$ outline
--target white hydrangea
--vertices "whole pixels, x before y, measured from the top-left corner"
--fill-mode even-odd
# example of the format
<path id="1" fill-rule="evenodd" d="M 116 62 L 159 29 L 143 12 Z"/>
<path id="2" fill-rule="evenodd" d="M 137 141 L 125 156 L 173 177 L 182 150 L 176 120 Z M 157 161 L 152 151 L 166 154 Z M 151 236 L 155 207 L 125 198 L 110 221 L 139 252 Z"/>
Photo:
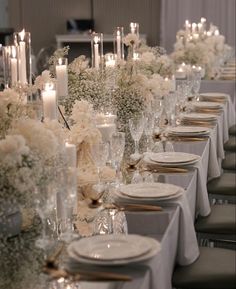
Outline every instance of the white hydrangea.
<path id="1" fill-rule="evenodd" d="M 96 128 L 94 117 L 94 111 L 92 106 L 89 102 L 85 101 L 84 100 L 80 101 L 77 100 L 74 105 L 72 111 L 71 118 L 73 119 L 74 123 L 75 124 L 71 127 L 70 138 L 71 136 L 71 141 L 77 145 L 78 146 L 83 142 L 88 143 L 86 144 L 91 145 L 100 141 L 101 139 L 101 135 L 100 131 Z"/>
<path id="2" fill-rule="evenodd" d="M 1 162 L 10 165 L 16 165 L 16 164 L 21 162 L 23 154 L 24 155 L 28 155 L 29 153 L 29 148 L 26 144 L 26 142 L 23 136 L 19 135 L 7 135 L 5 139 L 0 140 L 0 158 Z"/>
<path id="3" fill-rule="evenodd" d="M 36 120 L 30 119 L 26 119 L 28 120 L 21 119 L 16 122 L 13 127 L 11 131 L 12 134 L 19 134 L 23 136 L 25 138 L 27 146 L 32 150 L 37 153 L 40 157 L 46 160 L 46 159 L 50 159 L 56 156 L 58 152 L 59 146 L 59 144 L 55 136 L 52 131 L 46 128 L 45 128 L 44 124 Z"/>
<path id="4" fill-rule="evenodd" d="M 46 83 L 55 81 L 56 80 L 52 78 L 49 70 L 44 70 L 41 75 L 39 75 L 35 80 L 34 87 L 35 91 L 37 89 L 42 90 L 45 84 Z"/>
<path id="5" fill-rule="evenodd" d="M 138 46 L 138 45 L 140 42 L 139 38 L 136 34 L 130 33 L 128 34 L 124 37 L 123 42 L 125 45 L 130 47 L 131 46 Z"/>

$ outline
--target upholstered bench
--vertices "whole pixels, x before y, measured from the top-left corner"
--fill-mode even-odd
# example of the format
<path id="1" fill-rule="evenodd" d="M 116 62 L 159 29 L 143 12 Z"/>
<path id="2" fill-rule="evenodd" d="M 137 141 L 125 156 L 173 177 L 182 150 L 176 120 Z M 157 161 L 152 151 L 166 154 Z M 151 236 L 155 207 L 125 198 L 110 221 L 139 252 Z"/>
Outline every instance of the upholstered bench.
<path id="1" fill-rule="evenodd" d="M 177 266 L 173 274 L 172 281 L 172 287 L 179 289 L 235 289 L 236 279 L 235 270 L 236 251 L 218 248 L 200 247 L 200 256 L 194 263 L 187 266 Z"/>

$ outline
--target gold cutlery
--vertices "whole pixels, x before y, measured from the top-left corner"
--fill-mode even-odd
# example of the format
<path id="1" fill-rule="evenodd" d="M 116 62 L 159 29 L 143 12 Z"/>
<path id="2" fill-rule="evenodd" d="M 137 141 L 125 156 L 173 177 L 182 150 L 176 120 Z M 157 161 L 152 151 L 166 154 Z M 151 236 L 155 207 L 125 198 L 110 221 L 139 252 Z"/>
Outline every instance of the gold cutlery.
<path id="1" fill-rule="evenodd" d="M 118 209 L 120 211 L 161 211 L 163 210 L 162 207 L 156 205 L 140 204 L 124 203 L 120 202 L 117 204 L 109 204 L 105 205 L 105 208 L 110 209 Z"/>
<path id="2" fill-rule="evenodd" d="M 186 142 L 201 141 L 207 141 L 208 137 L 185 137 L 181 136 L 177 137 L 173 136 L 168 137 L 168 139 L 172 141 Z"/>
<path id="3" fill-rule="evenodd" d="M 151 171 L 153 173 L 185 173 L 189 172 L 189 170 L 184 168 L 178 167 L 166 167 L 158 165 L 153 164 L 149 164 L 148 163 L 147 168 L 143 169 L 143 173 L 145 171 Z"/>
<path id="4" fill-rule="evenodd" d="M 133 279 L 128 275 L 109 272 L 90 271 L 80 270 L 75 273 L 67 271 L 64 269 L 60 269 L 50 268 L 46 270 L 44 270 L 44 273 L 48 274 L 51 278 L 52 279 L 58 279 L 62 278 L 70 280 L 71 282 L 82 281 L 96 282 L 115 281 L 130 281 Z"/>

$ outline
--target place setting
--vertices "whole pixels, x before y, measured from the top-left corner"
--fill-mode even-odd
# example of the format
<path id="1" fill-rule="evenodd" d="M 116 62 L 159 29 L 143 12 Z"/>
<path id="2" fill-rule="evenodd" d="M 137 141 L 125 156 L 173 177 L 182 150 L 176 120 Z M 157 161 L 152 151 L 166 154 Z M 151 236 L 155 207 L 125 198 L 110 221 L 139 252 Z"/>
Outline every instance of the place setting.
<path id="1" fill-rule="evenodd" d="M 145 182 L 146 183 L 132 184 L 122 185 L 114 194 L 114 202 L 120 204 L 127 204 L 131 203 L 140 204 L 145 204 L 143 205 L 149 204 L 151 205 L 158 204 L 158 202 L 171 200 L 179 198 L 183 193 L 183 188 L 170 184 L 157 182 L 153 183 L 149 183 Z"/>
<path id="2" fill-rule="evenodd" d="M 192 112 L 190 113 L 186 113 L 182 115 L 181 120 L 181 124 L 184 125 L 203 126 L 212 128 L 217 122 L 217 116 L 213 114 L 207 113 L 208 114 L 202 113 L 196 113 Z"/>
<path id="3" fill-rule="evenodd" d="M 194 126 L 185 126 L 179 125 L 179 126 L 167 128 L 169 129 L 166 131 L 168 138 L 172 140 L 173 141 L 184 141 L 188 142 L 201 141 L 206 141 L 208 138 L 210 134 L 210 130 L 211 129 L 202 127 Z"/>

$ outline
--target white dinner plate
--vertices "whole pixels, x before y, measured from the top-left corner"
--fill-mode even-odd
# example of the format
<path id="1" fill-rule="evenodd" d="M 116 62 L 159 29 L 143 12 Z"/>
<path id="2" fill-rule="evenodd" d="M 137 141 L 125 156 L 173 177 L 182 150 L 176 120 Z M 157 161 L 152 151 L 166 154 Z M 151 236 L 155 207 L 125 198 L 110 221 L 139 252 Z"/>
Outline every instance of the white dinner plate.
<path id="1" fill-rule="evenodd" d="M 196 113 L 187 113 L 189 114 L 184 114 L 182 118 L 182 119 L 195 120 L 196 120 L 213 121 L 217 119 L 217 116 L 213 114 Z"/>
<path id="2" fill-rule="evenodd" d="M 133 184 L 125 185 L 121 186 L 120 191 L 121 193 L 130 197 L 139 198 L 157 198 L 170 196 L 175 195 L 181 190 L 181 187 L 176 186 L 171 184 L 163 183 L 142 183 L 138 184 Z"/>
<path id="3" fill-rule="evenodd" d="M 147 198 L 149 197 L 143 198 L 129 197 L 129 196 L 124 194 L 120 192 L 115 192 L 114 195 L 115 199 L 115 203 L 121 204 L 125 203 L 126 204 L 143 204 L 156 205 L 161 202 L 164 201 L 173 200 L 178 198 L 183 195 L 184 190 L 182 187 L 176 194 L 168 196 L 165 196 L 157 198 Z"/>
<path id="4" fill-rule="evenodd" d="M 149 154 L 149 158 L 153 161 L 158 163 L 169 164 L 187 163 L 191 163 L 194 161 L 198 161 L 200 157 L 200 156 L 193 154 L 186 153 L 182 152 L 163 152 L 159 153 L 151 153 Z"/>
<path id="5" fill-rule="evenodd" d="M 219 92 L 210 92 L 208 93 L 202 93 L 199 95 L 203 98 L 210 98 L 208 99 L 213 98 L 222 99 L 226 99 L 228 98 L 228 94 L 223 93 Z"/>
<path id="6" fill-rule="evenodd" d="M 205 135 L 210 133 L 209 129 L 207 128 L 195 126 L 176 126 L 178 127 L 173 127 L 169 128 L 168 133 L 175 135 L 184 135 L 188 136 L 197 135 Z"/>
<path id="7" fill-rule="evenodd" d="M 137 263 L 145 261 L 153 257 L 161 250 L 161 246 L 159 242 L 156 240 L 152 238 L 144 236 L 132 235 L 101 235 L 96 237 L 105 236 L 122 236 L 126 237 L 131 236 L 136 236 L 143 239 L 148 242 L 149 250 L 145 252 L 147 253 L 140 254 L 140 255 L 136 257 L 120 259 L 108 260 L 95 259 L 89 258 L 85 258 L 77 254 L 76 250 L 75 252 L 75 247 L 78 247 L 78 245 L 81 240 L 74 242 L 69 245 L 67 250 L 69 255 L 72 259 L 69 264 L 68 264 L 71 269 L 76 269 L 76 265 L 79 263 L 94 265 L 105 266 L 115 266 L 124 265 L 132 263 Z M 86 241 L 90 238 L 85 238 Z M 73 244 L 76 243 L 76 245 Z"/>
<path id="8" fill-rule="evenodd" d="M 220 103 L 212 102 L 203 101 L 205 102 L 198 101 L 200 102 L 193 102 L 192 105 L 197 108 L 210 108 L 221 109 L 222 107 L 222 105 Z"/>

